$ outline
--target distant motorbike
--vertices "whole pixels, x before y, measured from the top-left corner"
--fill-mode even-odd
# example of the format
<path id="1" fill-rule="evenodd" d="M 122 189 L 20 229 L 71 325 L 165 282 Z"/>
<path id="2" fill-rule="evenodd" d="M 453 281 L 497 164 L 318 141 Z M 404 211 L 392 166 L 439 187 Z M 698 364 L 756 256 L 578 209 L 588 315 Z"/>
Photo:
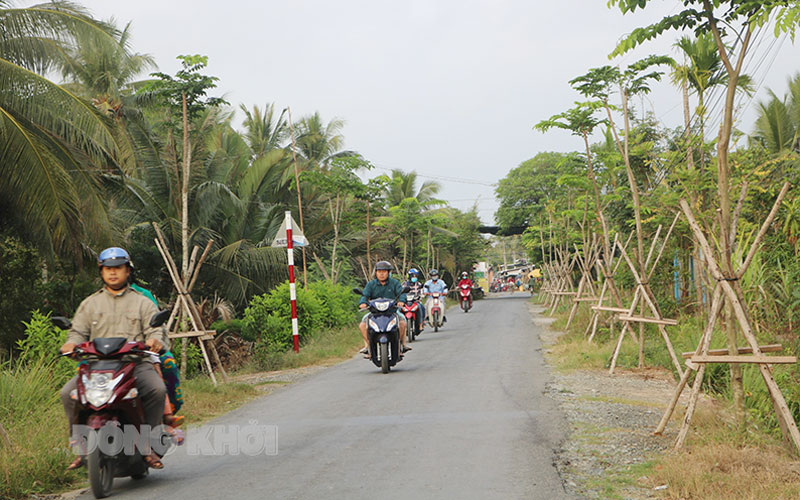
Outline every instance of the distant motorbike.
<path id="1" fill-rule="evenodd" d="M 468 284 L 464 284 L 459 286 L 459 292 L 460 304 L 462 309 L 466 314 L 470 310 L 472 306 L 471 293 L 471 288 Z"/>
<path id="2" fill-rule="evenodd" d="M 105 498 L 110 494 L 114 478 L 129 476 L 134 479 L 142 479 L 148 476 L 148 467 L 138 446 L 128 451 L 123 445 L 104 447 L 99 444 L 118 439 L 126 425 L 133 425 L 137 430 L 145 424 L 142 402 L 139 397 L 133 372 L 139 358 L 159 354 L 148 350 L 144 343 L 131 341 L 121 338 L 99 338 L 77 345 L 73 351 L 62 355 L 78 357 L 86 361 L 79 365 L 77 387 L 69 396 L 77 402 L 77 423 L 91 430 L 84 438 L 82 455 L 87 468 L 91 488 L 95 498 Z M 162 430 L 153 442 L 152 435 L 144 439 L 151 439 L 149 445 L 162 458 L 173 444 L 173 436 Z M 165 310 L 154 315 L 150 322 L 151 327 L 161 326 L 168 318 L 171 311 Z M 64 317 L 55 317 L 51 320 L 58 328 L 69 329 L 72 324 Z M 106 453 L 112 448 L 116 453 Z"/>
<path id="3" fill-rule="evenodd" d="M 432 292 L 427 294 L 432 298 L 429 309 L 428 315 L 431 325 L 434 329 L 434 332 L 438 332 L 439 328 L 443 326 L 443 313 L 444 309 L 443 305 L 444 297 L 442 293 Z"/>
<path id="4" fill-rule="evenodd" d="M 375 365 L 381 368 L 382 373 L 386 374 L 402 359 L 400 355 L 400 341 L 399 326 L 397 316 L 393 311 L 396 305 L 396 300 L 381 298 L 367 301 L 369 313 L 367 325 L 370 359 Z M 354 288 L 352 292 L 363 296 L 362 289 Z M 406 286 L 404 293 L 408 291 Z"/>
<path id="5" fill-rule="evenodd" d="M 421 331 L 421 306 L 418 296 L 409 293 L 407 295 L 407 299 L 401 310 L 401 312 L 406 319 L 406 335 L 409 342 L 413 342 Z"/>

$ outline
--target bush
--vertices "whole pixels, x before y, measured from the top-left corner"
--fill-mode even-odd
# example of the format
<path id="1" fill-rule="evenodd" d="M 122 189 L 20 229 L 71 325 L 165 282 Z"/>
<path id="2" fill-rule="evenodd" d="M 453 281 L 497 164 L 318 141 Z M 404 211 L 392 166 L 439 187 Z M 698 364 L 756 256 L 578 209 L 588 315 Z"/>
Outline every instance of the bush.
<path id="1" fill-rule="evenodd" d="M 252 298 L 249 306 L 245 309 L 243 334 L 244 338 L 266 343 L 272 353 L 277 349 L 284 349 L 292 345 L 291 309 L 289 283 L 287 282 L 267 293 Z M 325 325 L 325 316 L 327 312 L 323 304 L 312 291 L 306 291 L 298 286 L 297 291 L 297 311 L 299 332 L 302 340 L 308 338 Z"/>
<path id="2" fill-rule="evenodd" d="M 204 361 L 201 350 L 195 342 L 187 339 L 187 364 L 185 372 L 187 378 L 191 378 L 201 372 Z M 180 366 L 182 357 L 181 354 L 183 342 L 184 339 L 172 339 L 170 349 L 179 367 Z"/>
<path id="3" fill-rule="evenodd" d="M 284 352 L 292 346 L 291 314 L 289 284 L 285 283 L 266 294 L 254 297 L 245 311 L 241 333 L 244 339 L 256 342 L 256 356 L 262 356 Z M 344 285 L 334 285 L 325 281 L 310 283 L 308 290 L 297 287 L 298 324 L 301 342 L 305 342 L 323 329 L 332 329 L 352 324 L 356 318 L 358 298 Z"/>
<path id="4" fill-rule="evenodd" d="M 225 332 L 231 332 L 241 336 L 245 326 L 244 320 L 240 319 L 232 319 L 227 321 L 223 320 L 218 320 L 214 322 L 210 325 L 210 330 L 215 330 L 218 334 Z"/>
<path id="5" fill-rule="evenodd" d="M 16 342 L 20 353 L 16 363 L 24 367 L 39 363 L 43 363 L 51 367 L 51 379 L 56 387 L 60 387 L 76 373 L 74 362 L 65 357 L 57 357 L 60 347 L 66 342 L 67 332 L 56 327 L 50 322 L 50 314 L 42 314 L 37 310 L 32 313 L 31 321 L 23 324 L 26 326 L 24 337 Z"/>
<path id="6" fill-rule="evenodd" d="M 357 315 L 359 298 L 346 286 L 331 283 L 327 281 L 317 281 L 309 284 L 309 289 L 323 305 L 325 311 L 324 322 L 327 327 L 334 328 L 348 325 L 355 321 Z"/>

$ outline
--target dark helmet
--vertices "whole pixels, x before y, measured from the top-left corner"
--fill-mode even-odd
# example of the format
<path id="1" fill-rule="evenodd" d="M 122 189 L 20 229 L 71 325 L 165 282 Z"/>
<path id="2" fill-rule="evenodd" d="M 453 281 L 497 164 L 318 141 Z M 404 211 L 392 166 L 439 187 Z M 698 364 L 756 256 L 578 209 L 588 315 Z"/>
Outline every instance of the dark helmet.
<path id="1" fill-rule="evenodd" d="M 378 270 L 384 270 L 390 271 L 394 270 L 392 264 L 387 261 L 378 261 L 375 267 L 376 272 Z"/>
<path id="2" fill-rule="evenodd" d="M 415 268 L 411 268 L 408 270 L 408 274 L 409 278 L 413 276 L 419 276 L 419 270 L 418 270 Z"/>
<path id="3" fill-rule="evenodd" d="M 98 256 L 98 267 L 117 267 L 126 264 L 132 267 L 130 256 L 126 250 L 118 247 L 111 247 L 102 251 Z"/>
<path id="4" fill-rule="evenodd" d="M 437 269 L 431 269 L 431 272 L 430 270 L 429 274 L 431 277 L 437 276 L 438 278 L 439 273 Z"/>

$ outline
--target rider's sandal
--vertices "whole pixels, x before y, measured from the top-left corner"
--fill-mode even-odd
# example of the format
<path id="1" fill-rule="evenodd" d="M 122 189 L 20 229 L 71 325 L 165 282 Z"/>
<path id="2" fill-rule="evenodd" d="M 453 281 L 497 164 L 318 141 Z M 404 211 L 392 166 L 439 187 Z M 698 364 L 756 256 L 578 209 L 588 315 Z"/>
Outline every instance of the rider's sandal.
<path id="1" fill-rule="evenodd" d="M 365 347 L 360 350 L 359 351 L 360 354 L 368 354 L 368 349 L 369 348 Z"/>
<path id="2" fill-rule="evenodd" d="M 84 464 L 83 460 L 81 456 L 79 456 L 65 469 L 68 470 L 74 470 L 80 468 L 84 466 Z"/>
<path id="3" fill-rule="evenodd" d="M 143 457 L 143 458 L 148 467 L 154 469 L 163 469 L 164 465 L 156 454 L 152 453 L 153 454 Z"/>
<path id="4" fill-rule="evenodd" d="M 402 349 L 402 353 L 405 353 L 412 350 L 412 348 L 408 346 L 403 346 Z"/>

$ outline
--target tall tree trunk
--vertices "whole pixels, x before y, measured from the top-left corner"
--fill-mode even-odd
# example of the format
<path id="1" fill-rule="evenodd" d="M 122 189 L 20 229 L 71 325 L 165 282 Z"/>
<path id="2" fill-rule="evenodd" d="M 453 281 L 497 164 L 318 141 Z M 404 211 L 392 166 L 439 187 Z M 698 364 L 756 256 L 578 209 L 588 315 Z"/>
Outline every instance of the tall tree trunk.
<path id="1" fill-rule="evenodd" d="M 722 40 L 720 32 L 713 14 L 713 10 L 710 0 L 703 0 L 709 23 L 717 48 L 728 75 L 728 85 L 725 100 L 725 106 L 717 144 L 718 190 L 720 201 L 720 229 L 721 259 L 722 273 L 727 278 L 734 278 L 734 272 L 732 264 L 732 244 L 729 233 L 732 229 L 731 221 L 729 147 L 733 124 L 733 115 L 736 90 L 744 61 L 752 35 L 751 25 L 746 25 L 744 37 L 742 41 L 735 67 L 728 57 L 726 48 Z M 746 415 L 743 398 L 736 403 L 736 413 L 739 425 L 743 426 Z M 734 365 L 730 365 L 732 377 L 731 383 L 734 394 L 738 391 L 744 392 L 741 378 L 734 378 Z M 738 353 L 735 345 L 730 345 L 732 336 L 735 343 L 735 329 L 729 336 L 729 352 L 733 355 Z M 734 284 L 736 288 L 741 289 L 739 282 Z"/>
<path id="2" fill-rule="evenodd" d="M 183 178 L 181 194 L 181 212 L 182 256 L 182 278 L 185 284 L 188 277 L 189 253 L 189 233 L 188 210 L 188 197 L 191 166 L 191 150 L 189 136 L 189 127 L 186 95 L 184 91 L 182 95 L 183 144 L 184 153 L 183 158 Z"/>
<path id="3" fill-rule="evenodd" d="M 703 265 L 699 257 L 700 252 L 699 243 L 696 236 L 693 233 L 692 240 L 692 253 L 690 257 L 692 261 L 692 268 L 694 273 L 693 280 L 698 311 L 704 311 L 703 288 L 701 278 Z M 687 141 L 687 167 L 690 172 L 695 171 L 694 155 L 693 146 L 691 140 L 691 118 L 688 85 L 688 80 L 685 79 L 682 83 L 682 91 L 685 129 L 684 136 Z M 698 195 L 694 192 L 689 192 L 690 201 L 694 210 L 698 210 Z"/>
<path id="4" fill-rule="evenodd" d="M 372 264 L 371 258 L 370 239 L 371 228 L 370 223 L 370 206 L 371 202 L 368 198 L 366 201 L 366 252 L 368 271 L 371 276 Z"/>

